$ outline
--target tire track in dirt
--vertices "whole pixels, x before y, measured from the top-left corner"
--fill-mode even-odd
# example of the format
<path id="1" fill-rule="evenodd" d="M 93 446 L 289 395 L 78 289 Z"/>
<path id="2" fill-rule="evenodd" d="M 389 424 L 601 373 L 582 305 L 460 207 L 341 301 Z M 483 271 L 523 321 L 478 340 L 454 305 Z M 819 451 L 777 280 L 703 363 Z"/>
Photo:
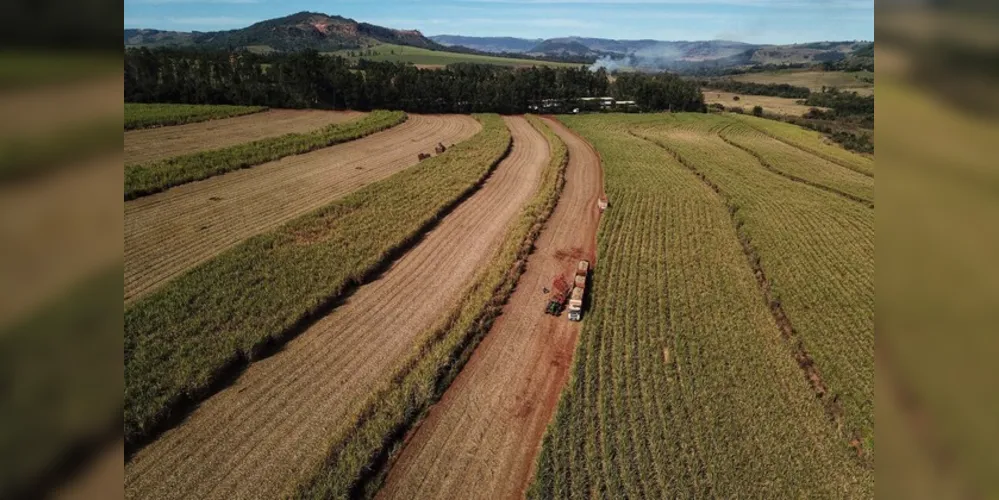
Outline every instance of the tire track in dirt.
<path id="1" fill-rule="evenodd" d="M 411 115 L 405 123 L 361 139 L 187 184 L 125 203 L 124 251 L 125 255 L 124 298 L 126 304 L 158 287 L 174 276 L 250 237 L 278 226 L 298 216 L 318 208 L 369 183 L 382 179 L 417 163 L 417 153 L 431 151 L 437 143 L 451 144 L 470 138 L 482 128 L 473 117 L 456 115 L 436 116 Z"/>
<path id="2" fill-rule="evenodd" d="M 530 480 L 545 428 L 554 413 L 562 389 L 567 382 L 580 324 L 569 322 L 564 314 L 556 318 L 543 313 L 548 296 L 542 292 L 557 273 L 571 274 L 579 259 L 595 260 L 599 212 L 595 203 L 602 192 L 602 173 L 598 156 L 589 145 L 558 122 L 546 120 L 567 145 L 569 156 L 564 192 L 543 232 L 505 309 L 438 404 L 431 408 L 428 416 L 407 439 L 407 443 L 390 470 L 380 498 L 522 498 Z"/>
<path id="3" fill-rule="evenodd" d="M 366 113 L 351 111 L 296 110 L 281 109 L 248 114 L 243 116 L 178 125 L 128 131 L 124 132 L 125 165 L 149 162 L 197 152 L 218 149 L 262 139 L 293 133 L 306 133 L 328 125 L 358 119 Z"/>
<path id="4" fill-rule="evenodd" d="M 384 382 L 409 353 L 420 334 L 450 310 L 479 269 L 495 254 L 509 225 L 535 191 L 548 159 L 547 141 L 524 118 L 506 118 L 514 140 L 513 149 L 479 190 L 451 213 L 414 248 L 391 266 L 380 278 L 360 288 L 345 303 L 286 345 L 283 351 L 252 364 L 237 381 L 202 404 L 185 421 L 136 453 L 126 465 L 125 493 L 127 498 L 221 498 L 276 497 L 291 490 L 303 474 L 326 457 L 328 440 L 348 424 L 348 417 L 372 390 Z"/>

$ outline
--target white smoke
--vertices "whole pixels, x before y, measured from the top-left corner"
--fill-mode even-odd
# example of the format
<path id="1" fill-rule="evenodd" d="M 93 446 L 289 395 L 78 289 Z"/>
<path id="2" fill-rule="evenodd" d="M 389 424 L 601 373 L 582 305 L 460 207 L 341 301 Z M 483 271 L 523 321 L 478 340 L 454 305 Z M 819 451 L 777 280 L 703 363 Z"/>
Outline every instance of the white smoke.
<path id="1" fill-rule="evenodd" d="M 607 72 L 611 72 L 619 70 L 625 67 L 631 66 L 630 61 L 630 56 L 626 56 L 619 59 L 615 59 L 610 56 L 603 56 L 598 59 L 591 65 L 589 69 L 594 72 L 603 67 Z"/>

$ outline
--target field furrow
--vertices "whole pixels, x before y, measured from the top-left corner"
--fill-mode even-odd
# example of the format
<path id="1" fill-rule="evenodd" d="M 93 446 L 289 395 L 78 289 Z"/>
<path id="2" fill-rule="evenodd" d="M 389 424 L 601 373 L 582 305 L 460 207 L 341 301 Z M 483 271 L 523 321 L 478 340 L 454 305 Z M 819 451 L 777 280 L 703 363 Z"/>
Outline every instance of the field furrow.
<path id="1" fill-rule="evenodd" d="M 522 496 L 529 481 L 543 432 L 554 411 L 558 396 L 566 381 L 579 326 L 563 317 L 553 317 L 543 313 L 547 297 L 543 290 L 558 272 L 569 276 L 579 259 L 594 259 L 596 231 L 599 217 L 595 202 L 603 190 L 599 160 L 588 144 L 556 122 L 548 121 L 568 148 L 569 158 L 563 194 L 539 238 L 514 291 L 502 313 L 447 391 L 412 435 L 390 471 L 384 488 L 378 494 L 383 498 L 506 498 Z"/>
<path id="2" fill-rule="evenodd" d="M 251 236 L 264 232 L 372 182 L 379 180 L 417 163 L 417 153 L 431 151 L 438 142 L 449 145 L 471 137 L 482 127 L 469 116 L 428 116 L 412 115 L 404 124 L 362 139 L 176 187 L 168 191 L 126 202 L 124 239 L 125 253 L 124 296 L 126 304 L 157 288 L 169 279 Z"/>
<path id="3" fill-rule="evenodd" d="M 673 498 L 796 497 L 866 498 L 873 495 L 873 472 L 856 461 L 855 454 L 830 422 L 792 355 L 793 348 L 781 335 L 759 289 L 725 200 L 660 146 L 630 133 L 640 131 L 665 142 L 705 140 L 713 148 L 700 159 L 722 162 L 718 170 L 733 170 L 752 186 L 769 177 L 836 200 L 835 210 L 873 212 L 859 204 L 788 180 L 762 168 L 751 156 L 721 141 L 709 127 L 690 127 L 669 116 L 618 116 L 567 117 L 563 121 L 593 144 L 602 159 L 610 208 L 604 215 L 597 250 L 600 264 L 594 272 L 592 309 L 583 324 L 570 382 L 545 438 L 534 483 L 528 493 L 532 497 L 618 498 L 636 495 Z M 597 467 L 582 467 L 573 459 L 580 442 Z M 787 196 L 793 188 L 783 185 L 768 192 L 774 200 Z M 793 224 L 803 213 L 769 214 Z M 810 244 L 801 260 L 818 258 Z M 850 282 L 854 276 L 825 280 Z M 599 417 L 586 412 L 598 407 Z M 711 120 L 701 114 L 690 119 Z M 723 163 L 731 155 L 739 161 Z"/>
<path id="4" fill-rule="evenodd" d="M 511 154 L 476 193 L 461 204 L 377 280 L 358 289 L 346 302 L 287 344 L 281 353 L 253 363 L 237 381 L 202 404 L 181 424 L 138 452 L 126 465 L 125 493 L 127 498 L 226 498 L 273 497 L 292 492 L 308 470 L 314 470 L 325 457 L 329 440 L 353 423 L 350 418 L 375 387 L 382 386 L 412 349 L 416 336 L 437 320 L 459 298 L 466 285 L 496 250 L 510 221 L 533 192 L 547 159 L 544 139 L 521 117 L 506 119 L 515 140 Z M 406 125 L 435 119 L 413 116 Z M 419 141 L 406 141 L 396 149 L 407 150 Z M 464 128 L 459 126 L 452 134 L 459 135 Z M 452 123 L 461 119 L 438 119 Z"/>
<path id="5" fill-rule="evenodd" d="M 124 132 L 125 165 L 138 164 L 203 151 L 219 149 L 234 145 L 291 133 L 304 133 L 330 125 L 360 118 L 365 113 L 350 111 L 295 110 L 271 110 L 237 117 L 171 126 L 128 131 Z"/>

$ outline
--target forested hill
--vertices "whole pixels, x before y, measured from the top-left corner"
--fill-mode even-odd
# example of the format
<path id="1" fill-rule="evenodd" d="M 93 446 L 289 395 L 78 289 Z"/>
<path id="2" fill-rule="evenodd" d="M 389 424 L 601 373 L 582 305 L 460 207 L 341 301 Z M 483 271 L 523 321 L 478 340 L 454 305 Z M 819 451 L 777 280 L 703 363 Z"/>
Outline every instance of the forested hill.
<path id="1" fill-rule="evenodd" d="M 213 32 L 183 32 L 137 29 L 124 29 L 124 46 L 129 47 L 161 47 L 166 46 L 217 49 L 237 49 L 246 48 L 265 52 L 274 50 L 287 52 L 305 49 L 325 51 L 359 48 L 380 43 L 385 43 L 435 49 L 443 47 L 415 30 L 398 30 L 361 22 L 342 17 L 310 12 L 301 12 L 289 16 L 263 21 L 242 29 Z"/>

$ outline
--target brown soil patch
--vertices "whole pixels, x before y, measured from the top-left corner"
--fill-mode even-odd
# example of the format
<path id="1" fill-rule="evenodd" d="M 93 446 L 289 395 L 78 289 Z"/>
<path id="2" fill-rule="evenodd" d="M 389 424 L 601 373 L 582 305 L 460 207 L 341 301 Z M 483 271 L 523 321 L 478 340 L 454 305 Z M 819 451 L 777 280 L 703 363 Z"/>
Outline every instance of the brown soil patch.
<path id="1" fill-rule="evenodd" d="M 286 345 L 281 352 L 252 364 L 237 381 L 205 402 L 181 424 L 138 452 L 126 466 L 125 492 L 127 498 L 276 498 L 289 491 L 305 473 L 325 459 L 328 441 L 349 423 L 347 417 L 407 359 L 420 333 L 440 319 L 457 302 L 473 277 L 497 251 L 508 226 L 535 190 L 548 156 L 547 141 L 522 118 L 507 118 L 515 142 L 511 152 L 479 190 L 440 222 L 418 245 L 391 266 L 380 279 L 362 287 L 343 304 Z"/>
<path id="2" fill-rule="evenodd" d="M 561 391 L 567 380 L 580 325 L 567 320 L 566 316 L 554 317 L 544 314 L 546 296 L 543 292 L 555 273 L 571 273 L 577 261 L 564 259 L 570 255 L 594 256 L 599 215 L 596 202 L 602 191 L 602 174 L 598 157 L 588 144 L 560 124 L 548 121 L 568 146 L 569 162 L 563 195 L 537 243 L 537 250 L 530 256 L 527 267 L 503 312 L 441 400 L 412 435 L 388 475 L 385 486 L 378 495 L 382 498 L 521 498 L 531 477 L 544 430 L 553 415 Z"/>
<path id="3" fill-rule="evenodd" d="M 350 111 L 343 112 L 314 110 L 270 110 L 237 117 L 171 126 L 136 130 L 124 132 L 125 164 L 132 164 L 148 162 L 203 151 L 218 149 L 266 138 L 292 133 L 306 133 L 334 123 L 340 123 L 361 118 L 365 113 Z"/>
<path id="4" fill-rule="evenodd" d="M 125 255 L 124 296 L 126 303 L 156 288 L 170 278 L 252 236 L 274 228 L 298 216 L 318 208 L 369 183 L 382 179 L 417 163 L 417 152 L 430 150 L 439 142 L 458 142 L 473 136 L 482 127 L 473 117 L 456 115 L 436 116 L 411 115 L 405 123 L 358 140 L 176 187 L 167 191 L 125 203 L 124 251 Z"/>

